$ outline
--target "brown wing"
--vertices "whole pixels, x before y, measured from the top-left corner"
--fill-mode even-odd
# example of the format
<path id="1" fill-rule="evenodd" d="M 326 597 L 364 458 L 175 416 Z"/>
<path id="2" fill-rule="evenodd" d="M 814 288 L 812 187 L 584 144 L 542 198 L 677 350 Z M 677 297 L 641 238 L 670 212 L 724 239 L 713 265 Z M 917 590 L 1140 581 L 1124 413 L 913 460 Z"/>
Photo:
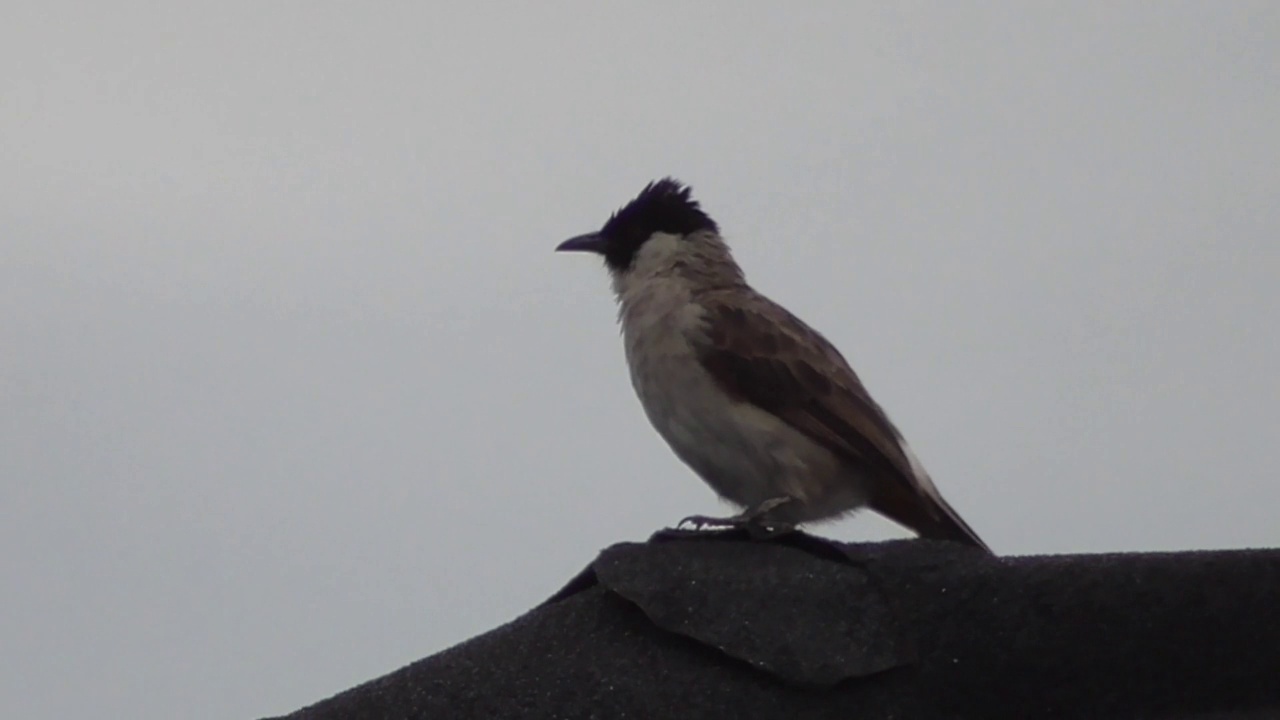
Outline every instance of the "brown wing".
<path id="1" fill-rule="evenodd" d="M 916 470 L 896 428 L 872 398 L 839 352 L 821 335 L 781 307 L 758 295 L 747 297 L 735 294 L 731 301 L 710 296 L 700 299 L 709 312 L 705 345 L 700 347 L 700 360 L 730 395 L 770 412 L 874 477 L 870 507 L 925 537 L 955 540 L 987 549 L 984 543 L 940 496 L 928 476 Z"/>

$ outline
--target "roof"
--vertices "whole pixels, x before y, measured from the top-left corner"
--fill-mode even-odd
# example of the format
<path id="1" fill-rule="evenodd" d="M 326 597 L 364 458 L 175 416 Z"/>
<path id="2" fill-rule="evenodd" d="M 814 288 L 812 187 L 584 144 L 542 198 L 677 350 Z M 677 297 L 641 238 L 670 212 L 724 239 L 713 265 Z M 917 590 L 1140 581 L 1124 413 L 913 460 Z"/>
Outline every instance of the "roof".
<path id="1" fill-rule="evenodd" d="M 806 718 L 1248 718 L 1280 718 L 1280 550 L 1252 550 L 998 558 L 957 544 L 919 540 L 841 545 L 799 533 L 763 543 L 732 533 L 666 532 L 645 543 L 624 543 L 608 548 L 556 595 L 513 622 L 290 715 L 299 720 L 382 718 L 650 718 L 673 717 Z"/>

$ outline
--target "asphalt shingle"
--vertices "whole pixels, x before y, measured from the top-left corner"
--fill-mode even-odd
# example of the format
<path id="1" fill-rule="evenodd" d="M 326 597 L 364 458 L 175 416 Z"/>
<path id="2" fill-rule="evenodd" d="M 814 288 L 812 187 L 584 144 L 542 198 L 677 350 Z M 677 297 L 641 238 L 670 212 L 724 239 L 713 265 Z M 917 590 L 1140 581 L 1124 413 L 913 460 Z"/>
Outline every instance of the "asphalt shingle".
<path id="1" fill-rule="evenodd" d="M 595 718 L 722 717 L 745 718 L 1280 718 L 1280 550 L 997 558 L 956 544 L 915 540 L 841 546 L 801 534 L 761 543 L 740 536 L 665 532 L 644 543 L 623 543 L 607 549 L 553 598 L 506 625 L 288 716 L 299 720 L 383 718 Z"/>

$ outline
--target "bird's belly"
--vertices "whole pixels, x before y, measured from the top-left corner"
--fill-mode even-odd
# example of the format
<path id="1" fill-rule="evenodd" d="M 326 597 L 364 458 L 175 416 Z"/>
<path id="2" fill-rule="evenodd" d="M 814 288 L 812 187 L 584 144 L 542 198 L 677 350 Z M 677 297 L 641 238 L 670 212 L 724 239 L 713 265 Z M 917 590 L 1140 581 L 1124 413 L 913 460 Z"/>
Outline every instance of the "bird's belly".
<path id="1" fill-rule="evenodd" d="M 667 357 L 665 362 L 633 364 L 633 382 L 649 420 L 679 458 L 688 465 L 723 498 L 748 509 L 768 499 L 786 496 L 798 501 L 779 509 L 776 516 L 795 522 L 832 517 L 854 509 L 865 501 L 865 485 L 840 458 L 776 417 L 751 404 L 732 399 L 718 387 L 713 379 L 693 357 Z"/>

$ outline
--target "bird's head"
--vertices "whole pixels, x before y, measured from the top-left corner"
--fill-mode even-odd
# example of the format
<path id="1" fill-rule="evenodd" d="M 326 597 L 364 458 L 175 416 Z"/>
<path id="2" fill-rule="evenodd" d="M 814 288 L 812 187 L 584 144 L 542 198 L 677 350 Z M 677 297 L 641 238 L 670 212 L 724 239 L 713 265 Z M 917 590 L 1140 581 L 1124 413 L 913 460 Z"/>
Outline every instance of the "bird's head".
<path id="1" fill-rule="evenodd" d="M 689 243 L 698 243 L 700 239 L 718 242 L 718 227 L 691 196 L 691 188 L 669 177 L 648 184 L 636 198 L 614 213 L 599 231 L 574 237 L 561 243 L 555 250 L 593 252 L 602 256 L 607 266 L 615 276 L 629 273 L 638 264 L 643 265 L 647 255 L 654 260 L 682 250 Z"/>

